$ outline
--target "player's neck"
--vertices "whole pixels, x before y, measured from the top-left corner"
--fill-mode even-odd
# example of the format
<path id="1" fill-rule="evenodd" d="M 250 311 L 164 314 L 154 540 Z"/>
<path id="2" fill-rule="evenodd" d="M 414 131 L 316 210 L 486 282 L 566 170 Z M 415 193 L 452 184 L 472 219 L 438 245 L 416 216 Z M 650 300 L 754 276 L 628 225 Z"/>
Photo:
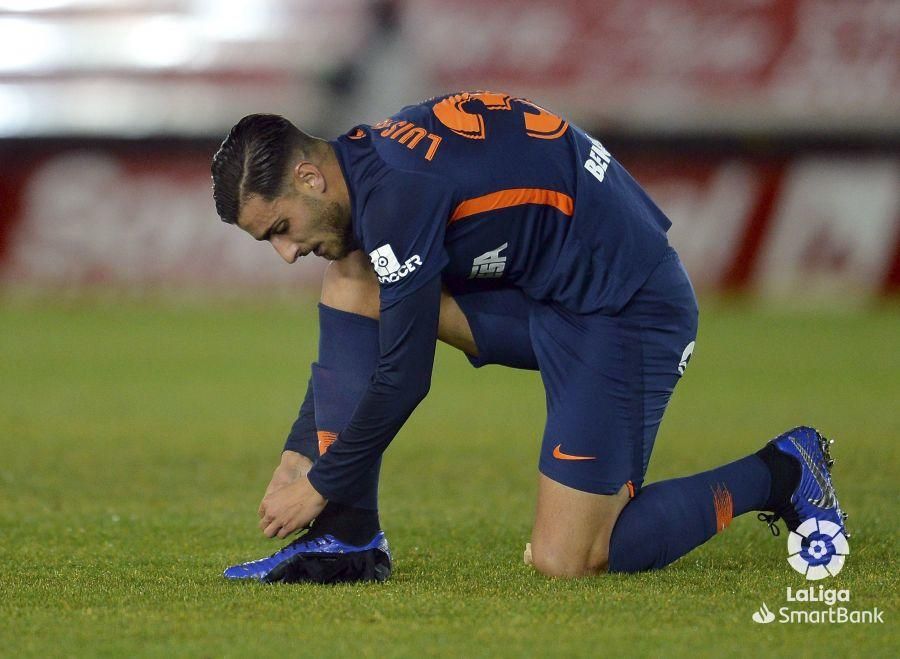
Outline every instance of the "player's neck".
<path id="1" fill-rule="evenodd" d="M 323 147 L 323 154 L 321 164 L 321 168 L 332 190 L 331 197 L 341 205 L 349 215 L 350 209 L 350 200 L 349 191 L 346 179 L 333 146 L 326 142 Z"/>

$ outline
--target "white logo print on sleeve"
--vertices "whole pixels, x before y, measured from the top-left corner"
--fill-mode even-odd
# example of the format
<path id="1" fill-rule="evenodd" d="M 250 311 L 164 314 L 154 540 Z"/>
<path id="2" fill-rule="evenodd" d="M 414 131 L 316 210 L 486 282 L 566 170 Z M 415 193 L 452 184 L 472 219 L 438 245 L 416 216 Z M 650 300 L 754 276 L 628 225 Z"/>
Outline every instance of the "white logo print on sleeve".
<path id="1" fill-rule="evenodd" d="M 376 273 L 381 284 L 394 283 L 416 270 L 416 267 L 422 265 L 422 261 L 417 254 L 407 259 L 402 266 L 389 243 L 372 250 L 369 255 Z"/>
<path id="2" fill-rule="evenodd" d="M 388 244 L 377 248 L 369 254 L 372 263 L 377 274 L 381 277 L 385 277 L 400 270 L 400 264 L 395 255 L 390 245 Z"/>

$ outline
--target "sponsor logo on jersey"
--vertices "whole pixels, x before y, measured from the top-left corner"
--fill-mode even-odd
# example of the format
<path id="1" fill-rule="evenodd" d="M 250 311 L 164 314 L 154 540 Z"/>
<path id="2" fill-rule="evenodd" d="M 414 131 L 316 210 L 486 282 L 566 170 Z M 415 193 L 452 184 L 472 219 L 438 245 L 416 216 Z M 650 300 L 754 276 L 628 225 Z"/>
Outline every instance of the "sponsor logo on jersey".
<path id="1" fill-rule="evenodd" d="M 476 278 L 498 278 L 502 276 L 505 270 L 506 260 L 506 256 L 500 256 L 500 252 L 508 247 L 508 242 L 495 249 L 487 252 L 477 257 L 473 260 L 473 264 L 469 279 Z"/>
<path id="2" fill-rule="evenodd" d="M 373 250 L 369 255 L 380 284 L 394 283 L 405 277 L 422 265 L 422 261 L 418 255 L 414 255 L 401 264 L 395 255 L 389 243 Z"/>
<path id="3" fill-rule="evenodd" d="M 603 182 L 611 159 L 609 151 L 597 140 L 589 136 L 592 144 L 588 159 L 584 163 L 585 169 L 593 175 L 599 182 Z"/>

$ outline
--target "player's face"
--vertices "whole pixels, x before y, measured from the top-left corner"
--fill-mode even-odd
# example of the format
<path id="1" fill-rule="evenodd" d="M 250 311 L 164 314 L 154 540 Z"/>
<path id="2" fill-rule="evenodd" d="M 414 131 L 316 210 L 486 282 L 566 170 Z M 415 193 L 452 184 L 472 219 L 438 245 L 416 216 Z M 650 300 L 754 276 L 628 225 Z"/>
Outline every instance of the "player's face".
<path id="1" fill-rule="evenodd" d="M 302 256 L 312 253 L 329 260 L 341 259 L 354 249 L 350 225 L 349 212 L 338 201 L 300 183 L 292 186 L 287 192 L 269 202 L 257 196 L 249 198 L 243 205 L 238 223 L 242 228 L 258 240 L 268 240 L 281 257 L 288 263 L 292 263 Z"/>

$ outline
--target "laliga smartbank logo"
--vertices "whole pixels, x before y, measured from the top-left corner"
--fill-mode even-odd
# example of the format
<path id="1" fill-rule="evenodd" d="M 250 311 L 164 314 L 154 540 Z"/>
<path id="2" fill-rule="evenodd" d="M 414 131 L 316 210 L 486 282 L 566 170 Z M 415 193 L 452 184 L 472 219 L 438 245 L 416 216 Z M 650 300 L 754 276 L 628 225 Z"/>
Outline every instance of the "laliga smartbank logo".
<path id="1" fill-rule="evenodd" d="M 768 608 L 764 601 L 759 610 L 753 613 L 752 620 L 757 623 L 766 624 L 773 622 L 775 618 L 775 614 L 770 610 Z"/>
<path id="2" fill-rule="evenodd" d="M 784 624 L 821 623 L 839 624 L 882 623 L 884 611 L 876 607 L 864 610 L 854 609 L 843 605 L 851 603 L 850 589 L 832 589 L 810 586 L 796 590 L 788 586 L 786 590 L 786 602 L 794 606 L 781 606 L 776 614 L 763 602 L 761 607 L 750 616 L 755 623 L 768 624 L 777 621 Z M 828 521 L 809 518 L 788 536 L 788 563 L 808 580 L 813 581 L 836 575 L 840 572 L 850 551 L 848 541 L 838 525 Z M 806 604 L 823 605 L 827 608 L 805 608 Z M 796 603 L 801 603 L 802 608 L 798 608 Z"/>
<path id="3" fill-rule="evenodd" d="M 801 524 L 795 531 L 791 531 L 788 538 L 788 563 L 798 572 L 805 575 L 806 579 L 811 581 L 837 575 L 843 567 L 846 557 L 850 552 L 849 543 L 838 525 L 829 521 L 810 518 Z"/>
<path id="4" fill-rule="evenodd" d="M 794 590 L 788 586 L 786 590 L 786 602 L 792 604 L 780 607 L 777 613 L 771 611 L 764 601 L 761 607 L 750 616 L 755 623 L 766 624 L 776 621 L 783 624 L 862 624 L 884 623 L 884 611 L 878 607 L 862 610 L 844 606 L 852 601 L 849 589 L 827 589 L 822 586 L 809 586 L 803 589 Z M 796 603 L 818 605 L 818 608 L 799 608 Z"/>

